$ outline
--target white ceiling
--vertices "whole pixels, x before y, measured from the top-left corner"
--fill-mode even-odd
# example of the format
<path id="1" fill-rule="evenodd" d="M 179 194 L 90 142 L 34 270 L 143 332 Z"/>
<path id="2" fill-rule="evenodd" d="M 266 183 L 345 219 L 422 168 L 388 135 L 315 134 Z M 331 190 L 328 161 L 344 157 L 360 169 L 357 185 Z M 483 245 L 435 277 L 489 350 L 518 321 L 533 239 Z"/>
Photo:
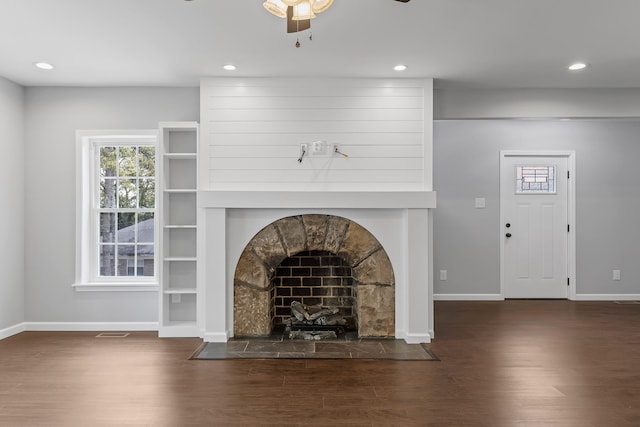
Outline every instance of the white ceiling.
<path id="1" fill-rule="evenodd" d="M 640 88 L 640 0 L 414 0 L 405 4 L 391 0 L 336 0 L 331 8 L 312 21 L 313 41 L 308 41 L 308 32 L 300 34 L 301 48 L 295 49 L 296 35 L 286 35 L 284 21 L 268 13 L 259 0 L 0 0 L 0 75 L 24 86 L 197 86 L 201 76 L 249 76 L 434 77 L 437 87 L 600 88 Z M 590 67 L 578 73 L 566 71 L 566 66 L 577 60 L 589 63 Z M 52 62 L 57 68 L 48 72 L 36 69 L 32 64 L 37 61 Z M 397 63 L 405 63 L 410 68 L 401 74 L 391 70 Z M 239 69 L 232 73 L 222 70 L 225 63 L 234 63 Z"/>

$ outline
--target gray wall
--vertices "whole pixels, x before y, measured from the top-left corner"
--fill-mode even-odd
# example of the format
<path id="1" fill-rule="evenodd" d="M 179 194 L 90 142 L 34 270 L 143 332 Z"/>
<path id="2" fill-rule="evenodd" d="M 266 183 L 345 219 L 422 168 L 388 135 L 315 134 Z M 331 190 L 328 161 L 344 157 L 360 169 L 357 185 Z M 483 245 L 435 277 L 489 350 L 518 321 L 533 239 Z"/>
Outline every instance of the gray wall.
<path id="1" fill-rule="evenodd" d="M 24 321 L 24 203 L 24 119 L 24 88 L 0 77 L 0 197 L 2 205 L 0 214 L 0 336 L 3 329 L 18 325 Z"/>
<path id="2" fill-rule="evenodd" d="M 199 88 L 26 88 L 26 231 L 25 235 L 26 253 L 25 285 L 26 297 L 26 321 L 31 322 L 157 322 L 158 300 L 156 292 L 76 292 L 72 287 L 75 276 L 75 198 L 75 165 L 76 147 L 75 132 L 79 129 L 156 129 L 159 121 L 199 120 Z"/>
<path id="3" fill-rule="evenodd" d="M 603 120 L 439 120 L 434 124 L 434 187 L 438 195 L 438 205 L 434 215 L 434 289 L 436 294 L 499 294 L 500 255 L 499 250 L 501 231 L 499 220 L 499 150 L 576 150 L 576 192 L 577 294 L 640 294 L 640 188 L 637 169 L 640 158 L 640 121 L 607 119 Z M 474 209 L 475 197 L 486 197 L 487 209 Z M 622 281 L 612 281 L 612 269 L 622 270 Z M 448 281 L 440 281 L 438 272 L 442 269 L 448 270 Z"/>

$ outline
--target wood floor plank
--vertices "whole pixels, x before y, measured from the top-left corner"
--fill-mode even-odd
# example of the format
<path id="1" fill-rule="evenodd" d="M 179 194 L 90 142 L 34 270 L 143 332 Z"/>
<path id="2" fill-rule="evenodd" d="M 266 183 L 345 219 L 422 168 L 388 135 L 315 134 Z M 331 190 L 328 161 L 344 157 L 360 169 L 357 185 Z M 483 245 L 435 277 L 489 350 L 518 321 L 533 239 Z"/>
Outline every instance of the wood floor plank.
<path id="1" fill-rule="evenodd" d="M 412 426 L 560 426 L 565 427 L 640 426 L 640 305 L 591 302 L 511 300 L 502 302 L 436 302 L 436 337 L 430 348 L 441 361 L 348 360 L 298 359 L 276 360 L 188 360 L 201 343 L 201 339 L 159 339 L 155 333 L 135 332 L 124 338 L 111 337 L 97 338 L 97 332 L 26 332 L 0 341 L 0 426 L 156 426 Z"/>

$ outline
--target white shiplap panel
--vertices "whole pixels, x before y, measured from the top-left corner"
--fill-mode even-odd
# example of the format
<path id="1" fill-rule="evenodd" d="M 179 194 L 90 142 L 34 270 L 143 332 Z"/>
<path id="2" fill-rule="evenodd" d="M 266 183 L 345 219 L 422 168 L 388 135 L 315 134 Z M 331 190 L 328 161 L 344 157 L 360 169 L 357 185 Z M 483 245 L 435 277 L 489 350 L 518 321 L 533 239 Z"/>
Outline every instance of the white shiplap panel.
<path id="1" fill-rule="evenodd" d="M 318 109 L 340 109 L 344 108 L 363 109 L 387 109 L 391 108 L 412 109 L 418 109 L 423 108 L 423 97 L 350 97 L 343 96 L 328 97 L 279 97 L 210 97 L 206 99 L 207 104 L 202 119 L 209 117 L 214 111 L 222 109 L 244 109 L 248 108 L 259 109 L 293 109 L 297 110 Z"/>
<path id="2" fill-rule="evenodd" d="M 201 153 L 207 156 L 201 160 L 203 189 L 272 190 L 297 188 L 307 190 L 399 190 L 403 189 L 422 190 L 425 183 L 425 167 L 425 138 L 431 141 L 430 121 L 425 124 L 425 114 L 431 114 L 432 90 L 429 80 L 349 79 L 281 79 L 253 78 L 221 79 L 203 79 L 201 87 Z M 336 143 L 342 152 L 349 154 L 348 158 L 331 153 L 326 157 L 312 157 L 308 154 L 299 164 L 300 144 L 324 140 L 330 151 Z"/>
<path id="3" fill-rule="evenodd" d="M 253 183 L 237 182 L 213 182 L 207 190 L 232 191 L 245 191 L 248 189 L 255 191 L 321 191 L 325 190 L 350 192 L 351 191 L 371 191 L 372 187 L 370 182 L 365 182 L 315 183 L 293 181 L 285 182 L 271 182 L 262 181 Z M 375 187 L 376 191 L 421 191 L 425 189 L 423 182 L 404 182 L 400 183 L 392 182 L 376 182 Z"/>
<path id="4" fill-rule="evenodd" d="M 250 172 L 256 170 L 262 170 L 279 171 L 285 174 L 291 171 L 306 170 L 331 170 L 335 171 L 344 170 L 358 171 L 407 170 L 422 170 L 422 158 L 356 158 L 332 157 L 328 158 L 314 157 L 304 157 L 302 162 L 298 162 L 299 155 L 295 154 L 289 157 L 279 158 L 258 158 L 254 157 L 238 158 L 210 158 L 209 166 L 211 170 L 216 170 L 220 171 L 229 170 Z"/>
<path id="5" fill-rule="evenodd" d="M 246 158 L 250 157 L 259 158 L 288 158 L 292 155 L 297 156 L 300 150 L 299 144 L 279 145 L 271 144 L 262 146 L 233 145 L 215 146 L 209 146 L 209 157 L 218 159 L 231 158 Z M 340 151 L 349 155 L 349 159 L 364 158 L 374 159 L 379 158 L 419 158 L 423 156 L 423 145 L 386 145 L 382 146 L 374 145 L 363 146 L 343 145 L 338 144 Z M 333 157 L 339 158 L 341 156 L 335 153 Z"/>
<path id="6" fill-rule="evenodd" d="M 315 133 L 303 133 L 241 134 L 201 134 L 201 143 L 211 146 L 223 145 L 238 146 L 263 146 L 268 147 L 276 145 L 298 145 L 302 143 L 307 143 L 320 140 L 324 140 L 331 144 L 355 146 L 364 145 L 368 146 L 411 145 L 418 145 L 423 146 L 423 133 L 351 133 L 347 134 L 333 133 L 329 135 L 321 132 Z"/>
<path id="7" fill-rule="evenodd" d="M 417 183 L 422 182 L 422 170 L 408 170 L 404 169 L 383 171 L 377 170 L 363 171 L 341 170 L 325 170 L 303 169 L 291 170 L 286 173 L 280 170 L 257 170 L 252 171 L 238 170 L 210 170 L 210 182 L 223 183 L 227 182 L 244 183 L 250 184 L 256 182 L 288 183 L 297 181 L 311 183 L 323 182 L 336 184 L 344 182 L 355 183 L 376 183 L 383 182 L 406 183 Z"/>
<path id="8" fill-rule="evenodd" d="M 424 113 L 422 109 L 398 109 L 386 108 L 374 109 L 370 108 L 366 109 L 343 108 L 323 109 L 255 109 L 246 108 L 242 109 L 223 109 L 211 111 L 211 121 L 228 122 L 240 122 L 251 121 L 258 122 L 262 121 L 277 122 L 289 122 L 293 119 L 302 119 L 318 121 L 422 121 Z"/>
<path id="9" fill-rule="evenodd" d="M 252 85 L 234 85 L 210 87 L 207 93 L 208 97 L 213 98 L 226 97 L 243 98 L 266 97 L 279 97 L 302 98 L 321 97 L 326 98 L 347 97 L 351 98 L 358 97 L 423 97 L 424 90 L 420 87 L 405 87 L 392 85 L 382 86 L 369 85 L 356 87 L 352 84 L 340 84 L 335 80 L 321 83 L 297 84 L 294 80 L 290 85 L 285 81 L 279 84 Z"/>
<path id="10" fill-rule="evenodd" d="M 207 124 L 208 133 L 252 134 L 291 133 L 302 133 L 309 132 L 330 134 L 335 133 L 417 133 L 423 131 L 423 125 L 422 121 L 321 121 L 298 120 L 290 122 L 284 121 L 273 122 L 263 121 L 246 121 L 220 122 L 212 121 Z"/>

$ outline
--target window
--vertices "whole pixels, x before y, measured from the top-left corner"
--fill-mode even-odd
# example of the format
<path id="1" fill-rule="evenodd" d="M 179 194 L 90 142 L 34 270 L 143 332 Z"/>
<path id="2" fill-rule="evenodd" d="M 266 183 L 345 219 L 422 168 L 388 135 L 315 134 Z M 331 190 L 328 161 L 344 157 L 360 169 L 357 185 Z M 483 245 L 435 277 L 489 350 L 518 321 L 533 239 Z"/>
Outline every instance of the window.
<path id="1" fill-rule="evenodd" d="M 79 131 L 77 137 L 78 151 L 77 256 L 76 290 L 157 290 L 156 270 L 156 193 L 156 165 L 157 131 L 101 132 Z"/>
<path id="2" fill-rule="evenodd" d="M 516 194 L 531 193 L 556 193 L 555 184 L 555 166 L 516 166 Z"/>

